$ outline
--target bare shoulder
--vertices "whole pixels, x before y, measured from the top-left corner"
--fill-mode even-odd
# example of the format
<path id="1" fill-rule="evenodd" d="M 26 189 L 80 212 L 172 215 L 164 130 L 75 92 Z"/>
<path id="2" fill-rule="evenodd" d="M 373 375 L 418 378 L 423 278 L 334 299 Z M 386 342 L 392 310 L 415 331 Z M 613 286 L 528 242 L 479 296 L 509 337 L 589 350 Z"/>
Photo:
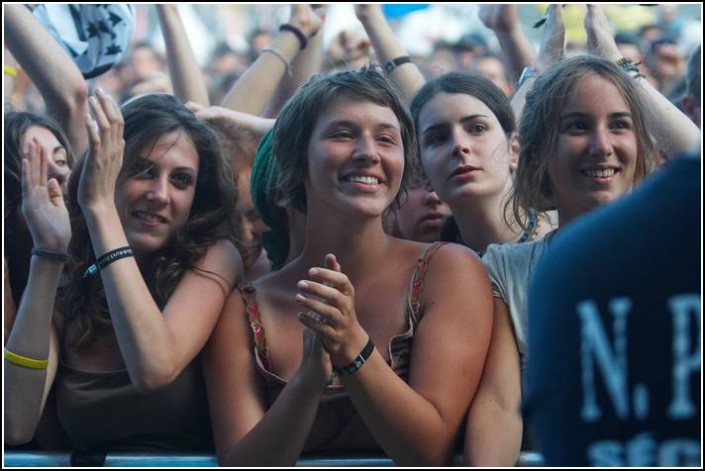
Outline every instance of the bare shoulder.
<path id="1" fill-rule="evenodd" d="M 211 338 L 212 342 L 215 338 L 222 337 L 227 344 L 229 336 L 232 343 L 233 337 L 238 338 L 245 332 L 246 320 L 246 307 L 241 294 L 240 287 L 236 286 L 229 294 L 224 305 L 215 330 Z"/>
<path id="2" fill-rule="evenodd" d="M 235 247 L 233 243 L 225 239 L 221 239 L 209 247 L 204 256 L 197 265 L 198 268 L 209 272 L 213 272 L 227 279 L 232 287 L 244 279 L 244 268 L 241 256 Z"/>
<path id="3" fill-rule="evenodd" d="M 481 260 L 475 252 L 461 244 L 451 243 L 445 243 L 438 248 L 431 258 L 429 268 L 429 275 L 434 277 L 443 276 L 455 277 L 457 272 L 462 272 L 468 274 L 476 274 L 481 275 L 485 273 L 484 267 Z"/>
<path id="4" fill-rule="evenodd" d="M 203 258 L 202 263 L 221 261 L 224 257 L 229 262 L 235 262 L 242 266 L 242 261 L 239 253 L 233 243 L 226 239 L 220 239 L 208 248 L 204 257 Z"/>
<path id="5" fill-rule="evenodd" d="M 470 302 L 490 305 L 492 299 L 490 285 L 486 270 L 480 259 L 473 250 L 459 244 L 449 243 L 438 248 L 429 261 L 428 269 L 424 281 L 425 287 L 424 302 L 437 303 L 439 299 L 453 299 L 462 302 Z"/>

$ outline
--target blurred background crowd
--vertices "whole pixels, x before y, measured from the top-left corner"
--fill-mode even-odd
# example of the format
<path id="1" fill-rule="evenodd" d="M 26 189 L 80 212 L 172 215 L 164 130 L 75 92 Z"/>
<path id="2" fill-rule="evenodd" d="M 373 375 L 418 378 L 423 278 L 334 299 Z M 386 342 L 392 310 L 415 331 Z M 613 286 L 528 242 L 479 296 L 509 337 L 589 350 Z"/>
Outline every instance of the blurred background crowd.
<path id="1" fill-rule="evenodd" d="M 432 78 L 452 70 L 477 70 L 492 80 L 510 96 L 518 76 L 504 65 L 496 36 L 478 19 L 478 4 L 433 5 L 429 4 L 388 4 L 383 6 L 388 20 L 427 78 Z M 193 48 L 209 88 L 211 103 L 218 103 L 238 77 L 271 41 L 279 24 L 286 21 L 289 5 L 219 4 L 181 4 L 179 8 Z M 641 70 L 654 85 L 674 102 L 683 94 L 686 59 L 702 39 L 701 4 L 634 5 L 608 5 L 606 11 L 617 33 L 616 38 L 624 56 L 642 64 Z M 152 91 L 172 91 L 164 55 L 164 43 L 156 10 L 152 4 L 133 4 L 132 9 L 132 34 L 117 66 L 88 83 L 93 87 L 100 86 L 122 102 L 134 95 Z M 370 43 L 355 15 L 353 5 L 329 5 L 324 32 L 325 66 L 330 70 L 343 67 L 358 67 L 373 61 Z M 42 99 L 21 69 L 10 96 L 5 98 L 14 111 L 43 111 Z M 585 5 L 566 5 L 564 10 L 569 50 L 583 50 L 586 39 L 582 23 Z M 519 17 L 530 40 L 538 47 L 541 31 L 533 26 L 546 9 L 546 5 L 520 5 Z"/>

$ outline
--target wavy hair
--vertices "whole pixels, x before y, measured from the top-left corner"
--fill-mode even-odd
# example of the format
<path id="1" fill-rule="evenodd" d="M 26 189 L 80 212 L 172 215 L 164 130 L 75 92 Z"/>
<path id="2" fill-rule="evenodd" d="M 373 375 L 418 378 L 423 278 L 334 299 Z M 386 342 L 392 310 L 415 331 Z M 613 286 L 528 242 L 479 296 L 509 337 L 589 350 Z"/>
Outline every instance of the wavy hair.
<path id="1" fill-rule="evenodd" d="M 558 139 L 560 118 L 572 90 L 578 81 L 589 75 L 596 75 L 610 81 L 617 89 L 629 107 L 634 125 L 637 144 L 637 160 L 634 182 L 641 182 L 653 168 L 658 154 L 649 132 L 653 118 L 649 115 L 648 108 L 639 94 L 633 79 L 615 64 L 607 60 L 587 55 L 582 55 L 565 59 L 555 64 L 537 78 L 532 89 L 528 92 L 519 127 L 521 147 L 514 185 L 510 201 L 514 215 L 519 214 L 529 208 L 544 211 L 554 209 L 552 198 L 552 188 L 548 169 L 550 161 L 554 158 Z"/>
<path id="2" fill-rule="evenodd" d="M 163 308 L 186 271 L 195 269 L 195 265 L 205 254 L 208 248 L 223 238 L 239 244 L 240 222 L 236 217 L 237 191 L 233 182 L 230 164 L 221 153 L 215 136 L 208 126 L 203 123 L 174 96 L 162 94 L 154 94 L 133 99 L 122 107 L 125 124 L 124 132 L 125 146 L 123 165 L 117 181 L 118 188 L 136 173 L 134 161 L 153 147 L 161 136 L 178 131 L 191 137 L 197 151 L 199 168 L 194 197 L 188 220 L 163 247 L 150 257 L 149 266 L 139 266 L 151 294 L 159 307 Z M 69 345 L 79 350 L 112 333 L 112 325 L 100 276 L 82 278 L 82 272 L 95 258 L 84 216 L 78 204 L 78 188 L 83 162 L 74 171 L 69 182 L 69 203 L 73 234 L 69 250 L 72 260 L 69 268 L 70 278 L 59 306 L 66 328 L 70 330 Z"/>

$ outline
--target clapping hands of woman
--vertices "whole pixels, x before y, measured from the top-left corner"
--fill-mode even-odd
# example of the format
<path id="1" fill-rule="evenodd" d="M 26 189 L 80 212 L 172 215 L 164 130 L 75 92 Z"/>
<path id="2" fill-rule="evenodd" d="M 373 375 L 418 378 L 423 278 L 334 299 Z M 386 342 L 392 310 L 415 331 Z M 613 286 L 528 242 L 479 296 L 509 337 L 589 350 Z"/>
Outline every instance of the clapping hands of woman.
<path id="1" fill-rule="evenodd" d="M 84 212 L 93 210 L 105 206 L 114 205 L 115 191 L 117 181 L 122 165 L 125 142 L 123 137 L 124 123 L 121 111 L 115 100 L 101 89 L 97 89 L 95 96 L 90 97 L 89 101 L 94 117 L 87 115 L 86 120 L 89 138 L 89 149 L 80 179 L 78 194 L 78 201 Z"/>
<path id="2" fill-rule="evenodd" d="M 71 237 L 71 229 L 68 211 L 66 207 L 60 185 L 55 178 L 48 178 L 48 157 L 46 151 L 34 138 L 28 144 L 22 164 L 22 212 L 32 236 L 35 249 L 66 253 Z"/>

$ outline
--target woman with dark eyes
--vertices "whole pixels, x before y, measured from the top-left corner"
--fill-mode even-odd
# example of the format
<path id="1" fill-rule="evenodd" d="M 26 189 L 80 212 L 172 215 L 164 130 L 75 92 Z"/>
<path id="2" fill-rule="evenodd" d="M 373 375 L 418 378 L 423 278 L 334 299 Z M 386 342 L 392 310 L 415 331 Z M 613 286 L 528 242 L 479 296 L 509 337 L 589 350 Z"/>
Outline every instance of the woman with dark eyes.
<path id="1" fill-rule="evenodd" d="M 9 112 L 4 115 L 4 163 L 3 167 L 4 181 L 4 282 L 5 286 L 4 299 L 4 342 L 6 342 L 13 324 L 17 308 L 28 280 L 31 255 L 31 238 L 21 210 L 22 200 L 21 173 L 22 160 L 31 146 L 45 151 L 48 177 L 56 180 L 62 192 L 64 192 L 75 159 L 67 137 L 58 123 L 51 118 L 27 112 Z"/>
<path id="2" fill-rule="evenodd" d="M 240 230 L 234 219 L 237 196 L 230 167 L 220 154 L 214 134 L 172 95 L 149 95 L 134 100 L 120 109 L 112 98 L 99 90 L 89 101 L 95 118 L 86 117 L 90 144 L 89 154 L 75 169 L 69 184 L 68 211 L 53 178 L 47 179 L 47 154 L 36 146 L 29 148 L 22 170 L 23 210 L 34 244 L 28 285 L 5 350 L 5 443 L 23 443 L 33 438 L 50 389 L 54 388 L 57 417 L 75 450 L 209 450 L 212 446 L 205 391 L 198 355 L 215 325 L 228 293 L 243 276 L 242 262 L 234 244 Z"/>
<path id="3" fill-rule="evenodd" d="M 419 138 L 421 161 L 432 185 L 440 198 L 450 206 L 453 216 L 442 232 L 442 238 L 464 244 L 482 255 L 491 243 L 525 242 L 539 237 L 552 229 L 546 218 L 542 219 L 531 209 L 514 214 L 506 203 L 513 186 L 513 172 L 516 168 L 519 149 L 519 141 L 513 112 L 509 101 L 501 90 L 488 79 L 478 75 L 461 72 L 450 72 L 423 85 L 414 97 L 411 106 Z"/>

